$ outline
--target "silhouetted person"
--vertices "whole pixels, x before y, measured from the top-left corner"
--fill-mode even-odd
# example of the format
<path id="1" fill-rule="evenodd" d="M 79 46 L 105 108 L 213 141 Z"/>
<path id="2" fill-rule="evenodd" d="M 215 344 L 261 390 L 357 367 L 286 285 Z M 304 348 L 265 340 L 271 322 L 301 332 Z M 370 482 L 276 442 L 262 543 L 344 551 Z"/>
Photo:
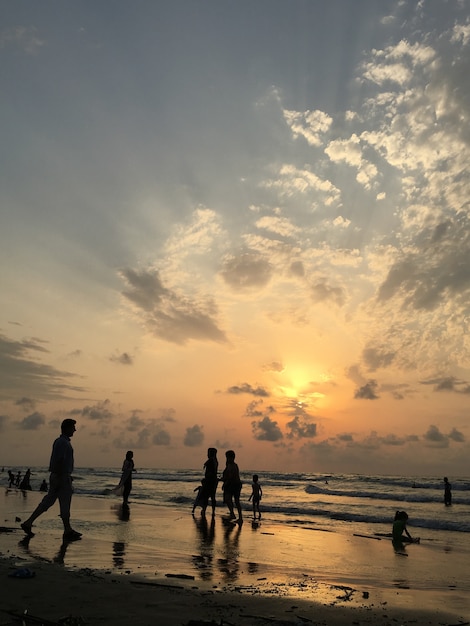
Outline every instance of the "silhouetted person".
<path id="1" fill-rule="evenodd" d="M 236 519 L 234 512 L 234 503 L 239 515 L 237 522 L 240 524 L 243 523 L 242 509 L 240 503 L 240 496 L 242 484 L 240 478 L 238 465 L 235 462 L 235 453 L 232 449 L 225 452 L 226 458 L 226 466 L 223 472 L 222 476 L 224 496 L 224 501 L 228 508 L 230 513 L 230 519 Z"/>
<path id="2" fill-rule="evenodd" d="M 15 483 L 15 476 L 11 470 L 8 470 L 9 482 L 9 488 L 10 488 L 14 487 Z"/>
<path id="3" fill-rule="evenodd" d="M 253 519 L 256 519 L 256 511 L 260 520 L 261 516 L 259 505 L 260 505 L 260 501 L 262 497 L 262 489 L 259 483 L 259 478 L 256 473 L 253 477 L 252 488 L 252 492 L 249 498 L 250 502 L 252 499 L 253 513 Z"/>
<path id="4" fill-rule="evenodd" d="M 403 543 L 419 543 L 421 539 L 417 538 L 413 538 L 410 534 L 406 526 L 408 519 L 408 514 L 404 511 L 397 511 L 394 520 L 392 530 L 392 541 L 395 547 L 399 547 L 403 545 Z"/>
<path id="5" fill-rule="evenodd" d="M 128 451 L 124 460 L 122 468 L 122 474 L 121 478 L 120 483 L 123 487 L 123 506 L 127 506 L 130 493 L 132 489 L 132 475 L 135 470 L 134 465 L 133 455 L 133 451 Z"/>
<path id="6" fill-rule="evenodd" d="M 30 478 L 31 474 L 31 469 L 30 471 L 29 467 L 20 483 L 19 488 L 22 490 L 31 490 Z"/>
<path id="7" fill-rule="evenodd" d="M 452 489 L 447 477 L 444 477 L 444 502 L 446 506 L 450 506 L 452 503 Z"/>
<path id="8" fill-rule="evenodd" d="M 22 472 L 20 471 L 18 471 L 18 472 L 15 479 L 15 486 L 18 487 L 19 487 L 21 480 L 21 476 Z"/>
<path id="9" fill-rule="evenodd" d="M 22 523 L 21 527 L 27 535 L 33 536 L 32 527 L 34 521 L 54 504 L 58 498 L 60 507 L 60 514 L 64 528 L 63 541 L 73 541 L 81 538 L 81 534 L 73 529 L 70 524 L 70 508 L 73 491 L 71 475 L 74 467 L 74 454 L 70 440 L 74 433 L 76 421 L 72 419 L 64 419 L 61 425 L 61 435 L 54 441 L 49 466 L 50 475 L 49 490 L 30 517 Z"/>
<path id="10" fill-rule="evenodd" d="M 40 489 L 38 489 L 42 492 L 46 492 L 48 491 L 48 487 L 47 483 L 45 479 L 43 479 L 42 484 L 41 482 Z"/>
<path id="11" fill-rule="evenodd" d="M 212 515 L 215 516 L 216 500 L 216 492 L 218 484 L 218 470 L 217 449 L 212 447 L 208 448 L 207 455 L 208 457 L 204 465 L 205 474 L 204 479 L 204 485 L 207 492 L 208 500 L 210 497 L 212 509 Z"/>
<path id="12" fill-rule="evenodd" d="M 208 492 L 206 484 L 205 479 L 203 479 L 200 485 L 194 489 L 194 492 L 197 492 L 197 494 L 194 501 L 192 511 L 193 515 L 197 506 L 201 507 L 202 511 L 202 515 L 205 515 L 206 510 L 208 502 Z"/>

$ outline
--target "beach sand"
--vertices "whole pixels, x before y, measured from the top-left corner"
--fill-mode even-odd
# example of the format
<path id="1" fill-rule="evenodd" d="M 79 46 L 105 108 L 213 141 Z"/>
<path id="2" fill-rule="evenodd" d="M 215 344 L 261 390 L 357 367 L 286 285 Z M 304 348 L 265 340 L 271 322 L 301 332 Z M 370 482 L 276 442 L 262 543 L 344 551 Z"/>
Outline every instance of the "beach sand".
<path id="1" fill-rule="evenodd" d="M 379 624 L 383 626 L 412 625 L 451 626 L 470 623 L 468 561 L 455 554 L 411 545 L 403 556 L 395 554 L 388 541 L 345 533 L 306 531 L 295 526 L 285 528 L 265 520 L 253 525 L 248 517 L 241 528 L 225 522 L 219 510 L 213 523 L 177 509 L 131 504 L 129 517 L 124 514 L 116 501 L 74 495 L 73 525 L 84 534 L 82 540 L 64 546 L 56 506 L 38 519 L 33 539 L 26 540 L 17 520 L 26 518 L 39 500 L 41 494 L 0 494 L 0 573 L 1 580 L 0 625 L 45 623 L 182 626 L 204 624 L 259 626 L 313 624 L 317 626 Z M 11 576 L 24 567 L 35 573 L 31 579 Z"/>

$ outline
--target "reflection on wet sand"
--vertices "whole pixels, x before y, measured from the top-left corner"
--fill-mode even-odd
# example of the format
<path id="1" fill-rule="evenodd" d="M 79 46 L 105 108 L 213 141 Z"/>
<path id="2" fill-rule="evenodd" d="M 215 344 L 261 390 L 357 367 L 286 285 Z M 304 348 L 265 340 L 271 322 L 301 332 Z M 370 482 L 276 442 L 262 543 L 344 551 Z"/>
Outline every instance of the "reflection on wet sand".
<path id="1" fill-rule="evenodd" d="M 207 519 L 204 515 L 199 518 L 193 517 L 199 537 L 199 554 L 192 557 L 193 563 L 199 572 L 200 576 L 202 580 L 211 580 L 213 576 L 213 557 L 215 534 L 215 519 L 213 516 L 208 524 Z"/>
<path id="2" fill-rule="evenodd" d="M 223 577 L 226 582 L 233 582 L 237 580 L 239 574 L 240 566 L 238 558 L 239 556 L 239 542 L 242 526 L 231 521 L 233 520 L 223 520 L 224 526 L 223 540 L 224 539 L 223 547 L 225 558 L 218 559 L 218 565 Z"/>
<path id="3" fill-rule="evenodd" d="M 125 542 L 113 542 L 113 563 L 117 569 L 123 569 L 125 562 L 125 554 L 126 546 Z"/>

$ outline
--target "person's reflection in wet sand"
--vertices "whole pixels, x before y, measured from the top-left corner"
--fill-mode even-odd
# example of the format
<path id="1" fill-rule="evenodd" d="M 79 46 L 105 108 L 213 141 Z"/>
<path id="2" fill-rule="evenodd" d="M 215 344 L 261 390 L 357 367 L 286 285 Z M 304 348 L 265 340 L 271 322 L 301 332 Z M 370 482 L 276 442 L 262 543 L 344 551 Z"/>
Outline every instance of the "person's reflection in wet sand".
<path id="1" fill-rule="evenodd" d="M 204 515 L 199 518 L 193 517 L 199 536 L 199 554 L 194 556 L 193 557 L 193 562 L 199 573 L 202 580 L 211 580 L 213 576 L 213 550 L 215 535 L 215 519 L 213 516 L 208 524 L 207 518 Z"/>
<path id="2" fill-rule="evenodd" d="M 62 540 L 60 547 L 55 557 L 53 557 L 53 563 L 63 564 L 65 558 L 66 552 L 69 546 L 73 541 Z M 34 555 L 31 551 L 29 547 L 30 542 L 32 538 L 30 534 L 21 539 L 17 544 L 22 547 L 28 555 L 34 558 L 43 558 Z"/>
<path id="3" fill-rule="evenodd" d="M 240 566 L 238 561 L 239 551 L 239 541 L 241 529 L 241 525 L 228 521 L 224 525 L 224 544 L 225 558 L 218 559 L 219 568 L 224 577 L 225 581 L 229 581 L 232 582 L 237 580 Z"/>
<path id="4" fill-rule="evenodd" d="M 125 552 L 126 544 L 123 542 L 113 542 L 113 562 L 116 568 L 121 570 L 124 566 L 125 562 L 124 556 L 125 558 Z"/>
<path id="5" fill-rule="evenodd" d="M 126 522 L 130 520 L 130 507 L 127 505 L 121 504 L 123 505 L 114 505 L 112 508 L 116 514 L 119 520 L 122 521 Z"/>
<path id="6" fill-rule="evenodd" d="M 71 542 L 67 541 L 63 541 L 56 556 L 55 556 L 53 560 L 55 563 L 62 564 L 64 563 L 66 552 Z"/>

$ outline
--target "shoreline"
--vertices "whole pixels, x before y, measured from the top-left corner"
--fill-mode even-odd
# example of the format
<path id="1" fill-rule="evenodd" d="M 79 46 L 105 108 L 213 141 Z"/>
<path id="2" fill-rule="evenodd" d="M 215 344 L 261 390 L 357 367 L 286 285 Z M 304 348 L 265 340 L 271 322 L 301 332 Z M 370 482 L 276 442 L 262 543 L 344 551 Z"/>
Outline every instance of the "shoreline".
<path id="1" fill-rule="evenodd" d="M 4 581 L 2 609 L 15 612 L 28 610 L 30 614 L 53 621 L 65 615 L 80 617 L 88 624 L 154 624 L 156 616 L 166 626 L 187 625 L 191 619 L 229 625 L 298 624 L 305 620 L 318 624 L 399 624 L 455 625 L 469 623 L 470 611 L 467 589 L 454 584 L 460 575 L 469 577 L 466 561 L 461 572 L 458 554 L 450 560 L 449 555 L 415 546 L 409 557 L 393 555 L 389 541 L 332 532 L 310 532 L 293 527 L 281 528 L 264 521 L 255 529 L 248 518 L 241 529 L 225 523 L 218 512 L 210 533 L 211 522 L 171 508 L 159 508 L 157 520 L 145 505 L 131 504 L 130 520 L 119 519 L 119 506 L 115 500 L 98 500 L 85 496 L 75 496 L 72 507 L 73 525 L 84 534 L 83 539 L 63 546 L 60 520 L 54 507 L 37 521 L 36 536 L 27 541 L 17 522 L 39 498 L 40 494 L 24 499 L 0 498 L 0 525 L 12 530 L 0 533 L 0 573 Z M 429 584 L 414 579 L 421 568 L 441 570 L 435 559 L 449 568 L 449 585 L 429 578 Z M 29 580 L 7 576 L 21 567 L 30 567 L 37 574 Z M 51 603 L 50 589 L 67 590 Z"/>

